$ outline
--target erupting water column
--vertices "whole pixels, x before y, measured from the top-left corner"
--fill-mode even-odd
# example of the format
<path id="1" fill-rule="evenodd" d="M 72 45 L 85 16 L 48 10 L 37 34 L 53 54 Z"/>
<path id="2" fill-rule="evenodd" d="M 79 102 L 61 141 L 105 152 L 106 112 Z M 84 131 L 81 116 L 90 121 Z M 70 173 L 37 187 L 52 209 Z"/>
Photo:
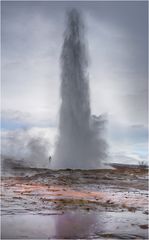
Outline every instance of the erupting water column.
<path id="1" fill-rule="evenodd" d="M 84 28 L 83 23 L 81 17 L 77 11 L 74 9 L 69 12 L 68 17 L 68 21 L 66 29 L 64 36 L 64 40 L 62 52 L 61 57 L 61 65 L 62 69 L 61 80 L 61 101 L 59 125 L 59 138 L 57 143 L 54 157 L 53 162 L 54 167 L 59 168 L 95 168 L 100 165 L 100 161 L 104 159 L 106 155 L 106 145 L 105 141 L 101 138 L 100 131 L 103 126 L 103 121 L 96 117 L 93 118 L 91 115 L 90 105 L 89 86 L 89 82 L 87 70 L 88 63 L 86 53 L 84 34 Z"/>

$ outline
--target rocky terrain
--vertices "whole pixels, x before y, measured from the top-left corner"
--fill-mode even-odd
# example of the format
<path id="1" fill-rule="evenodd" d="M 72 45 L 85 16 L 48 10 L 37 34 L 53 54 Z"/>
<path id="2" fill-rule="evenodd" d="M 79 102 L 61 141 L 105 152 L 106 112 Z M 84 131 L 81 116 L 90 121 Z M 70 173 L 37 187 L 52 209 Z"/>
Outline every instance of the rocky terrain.
<path id="1" fill-rule="evenodd" d="M 47 169 L 40 169 L 18 168 L 14 169 L 12 174 L 2 176 L 2 189 L 1 193 L 2 203 L 2 239 L 93 239 L 148 239 L 148 170 L 144 168 L 138 167 L 131 168 L 127 167 L 119 167 L 111 169 L 87 170 L 73 170 L 69 169 L 56 171 Z"/>

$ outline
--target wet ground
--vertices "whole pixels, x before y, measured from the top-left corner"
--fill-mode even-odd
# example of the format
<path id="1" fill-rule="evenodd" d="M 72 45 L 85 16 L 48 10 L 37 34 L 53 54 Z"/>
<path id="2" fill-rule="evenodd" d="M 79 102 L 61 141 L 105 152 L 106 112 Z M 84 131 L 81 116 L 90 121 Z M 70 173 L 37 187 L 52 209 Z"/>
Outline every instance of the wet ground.
<path id="1" fill-rule="evenodd" d="M 147 169 L 135 168 L 133 169 L 126 168 L 122 169 L 76 170 L 61 170 L 57 171 L 42 169 L 15 169 L 11 175 L 6 175 L 2 177 L 2 191 L 1 195 L 2 201 L 2 239 L 148 239 L 148 174 Z"/>

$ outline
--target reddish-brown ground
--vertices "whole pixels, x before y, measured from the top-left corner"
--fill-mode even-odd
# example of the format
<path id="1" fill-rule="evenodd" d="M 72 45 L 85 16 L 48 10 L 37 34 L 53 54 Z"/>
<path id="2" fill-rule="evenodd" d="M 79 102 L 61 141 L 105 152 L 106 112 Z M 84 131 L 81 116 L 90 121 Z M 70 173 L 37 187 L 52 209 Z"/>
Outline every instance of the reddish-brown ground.
<path id="1" fill-rule="evenodd" d="M 61 218 L 61 224 L 67 225 L 62 228 L 66 230 L 58 231 L 56 226 L 50 233 L 46 230 L 52 236 L 46 235 L 44 239 L 55 236 L 55 238 L 69 237 L 77 239 L 82 237 L 98 239 L 105 238 L 118 239 L 127 237 L 132 238 L 147 239 L 148 197 L 148 184 L 147 169 L 122 169 L 78 170 L 61 170 L 57 171 L 47 170 L 26 170 L 25 175 L 23 170 L 17 170 L 17 176 L 6 176 L 2 178 L 2 191 L 1 195 L 2 199 L 2 215 L 4 216 L 2 219 L 2 234 L 3 238 L 9 238 L 13 233 L 17 238 L 22 236 L 18 235 L 14 225 L 11 231 L 9 227 L 9 235 L 6 231 L 6 226 L 8 227 L 10 223 L 7 216 L 14 216 L 14 222 L 16 221 L 18 232 L 18 234 L 21 234 L 22 224 L 19 229 L 19 217 L 26 216 L 30 219 L 32 218 L 28 216 L 34 215 L 38 216 L 39 221 L 44 217 L 44 220 L 48 218 L 44 216 L 49 216 L 48 220 L 53 216 L 55 227 Z M 97 219 L 94 223 L 96 227 L 92 228 L 90 232 L 84 230 L 83 223 L 89 219 L 88 229 L 94 221 L 93 219 Z M 26 238 L 27 238 L 41 235 L 39 234 L 32 233 L 26 225 Z M 105 225 L 100 228 L 99 217 L 101 215 L 108 227 L 105 230 Z M 71 236 L 73 232 L 73 222 L 79 235 L 74 234 Z M 82 230 L 78 229 L 75 225 L 82 225 Z M 72 225 L 66 220 L 71 218 Z M 80 220 L 83 216 L 84 221 L 80 224 Z M 121 219 L 118 224 L 117 218 Z M 58 219 L 55 215 L 60 217 Z M 45 231 L 43 235 L 44 238 Z"/>

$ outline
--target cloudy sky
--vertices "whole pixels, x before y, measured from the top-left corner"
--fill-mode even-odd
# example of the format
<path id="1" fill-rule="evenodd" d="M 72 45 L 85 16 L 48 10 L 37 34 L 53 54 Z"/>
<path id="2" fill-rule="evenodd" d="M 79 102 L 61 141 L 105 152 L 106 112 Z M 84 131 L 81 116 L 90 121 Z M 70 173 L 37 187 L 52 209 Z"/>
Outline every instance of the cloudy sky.
<path id="1" fill-rule="evenodd" d="M 92 114 L 99 115 L 103 113 L 107 114 L 108 121 L 106 134 L 109 145 L 110 159 L 114 161 L 139 163 L 138 161 L 147 159 L 147 103 L 148 87 L 147 83 L 148 79 L 147 59 L 148 47 L 148 10 L 147 1 L 131 1 L 67 2 L 12 1 L 8 2 L 2 2 L 2 142 L 7 145 L 1 153 L 12 152 L 12 141 L 18 143 L 13 148 L 17 149 L 17 145 L 24 146 L 23 136 L 21 142 L 15 139 L 25 130 L 36 135 L 48 139 L 49 143 L 49 153 L 53 152 L 57 134 L 60 100 L 59 96 L 60 76 L 60 57 L 63 40 L 63 34 L 65 27 L 66 13 L 70 8 L 74 7 L 80 10 L 84 18 L 86 29 L 86 37 L 90 63 L 89 69 L 90 83 L 91 104 Z"/>

